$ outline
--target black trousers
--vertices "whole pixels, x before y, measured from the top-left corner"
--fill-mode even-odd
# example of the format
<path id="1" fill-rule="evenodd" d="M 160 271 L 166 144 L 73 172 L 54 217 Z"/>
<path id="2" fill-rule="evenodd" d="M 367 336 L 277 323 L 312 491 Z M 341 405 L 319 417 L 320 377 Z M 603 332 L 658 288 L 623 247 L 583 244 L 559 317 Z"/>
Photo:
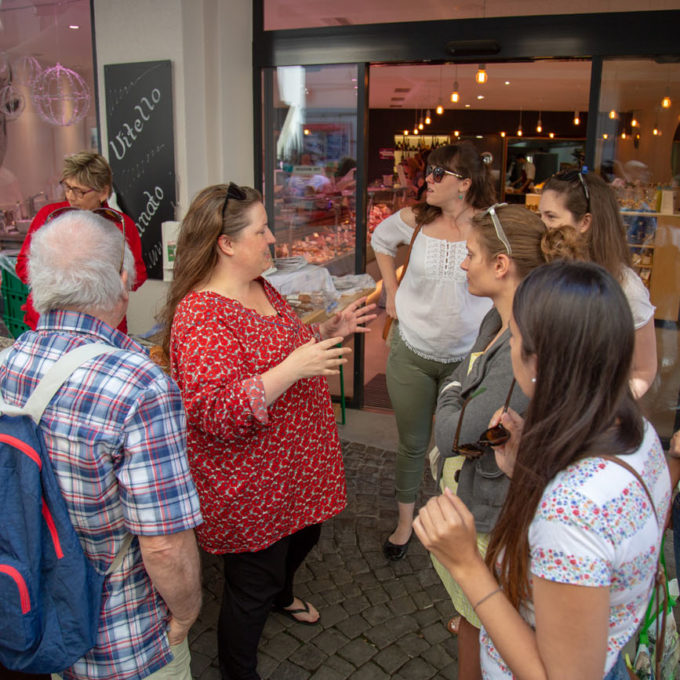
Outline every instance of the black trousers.
<path id="1" fill-rule="evenodd" d="M 218 625 L 218 647 L 220 667 L 223 680 L 260 680 L 257 671 L 257 649 L 264 625 L 273 606 L 288 607 L 294 601 L 293 584 L 295 572 L 319 540 L 321 525 L 317 524 L 305 528 L 260 551 L 247 553 L 231 553 L 223 555 L 225 583 Z"/>

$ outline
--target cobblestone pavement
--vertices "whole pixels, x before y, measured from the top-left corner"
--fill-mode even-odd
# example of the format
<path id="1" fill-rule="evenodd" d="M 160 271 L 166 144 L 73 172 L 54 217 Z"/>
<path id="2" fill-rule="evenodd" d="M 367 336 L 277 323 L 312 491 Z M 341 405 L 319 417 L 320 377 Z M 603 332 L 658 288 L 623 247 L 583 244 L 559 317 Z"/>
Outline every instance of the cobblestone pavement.
<path id="1" fill-rule="evenodd" d="M 405 560 L 389 564 L 382 555 L 382 542 L 394 527 L 396 512 L 394 493 L 394 453 L 361 444 L 343 442 L 348 492 L 348 506 L 344 512 L 324 525 L 319 543 L 299 570 L 296 579 L 296 595 L 312 602 L 321 611 L 321 623 L 317 627 L 297 624 L 278 614 L 272 614 L 267 622 L 259 650 L 259 672 L 263 679 L 282 680 L 343 680 L 347 678 L 373 680 L 386 678 L 425 680 L 431 678 L 454 680 L 457 676 L 456 659 L 457 655 L 456 638 L 447 631 L 445 624 L 455 611 L 432 566 L 426 551 L 414 536 Z M 219 680 L 216 643 L 216 624 L 222 588 L 221 563 L 219 559 L 203 553 L 204 603 L 201 616 L 190 633 L 193 676 L 202 680 Z M 424 482 L 418 506 L 434 492 L 434 483 L 429 476 Z"/>

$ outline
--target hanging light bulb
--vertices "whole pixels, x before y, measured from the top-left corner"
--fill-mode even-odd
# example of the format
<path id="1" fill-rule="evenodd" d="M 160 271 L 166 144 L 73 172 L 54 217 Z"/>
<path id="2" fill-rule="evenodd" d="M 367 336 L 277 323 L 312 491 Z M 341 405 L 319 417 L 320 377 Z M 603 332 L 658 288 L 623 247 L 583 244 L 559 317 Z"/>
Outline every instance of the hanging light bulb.
<path id="1" fill-rule="evenodd" d="M 408 129 L 404 129 L 403 131 L 403 135 L 406 136 L 409 134 L 409 130 Z"/>
<path id="2" fill-rule="evenodd" d="M 455 130 L 454 132 L 454 136 L 458 137 L 460 136 L 460 132 L 459 130 Z"/>
<path id="3" fill-rule="evenodd" d="M 450 98 L 452 103 L 458 103 L 460 98 L 458 81 L 456 80 L 453 85 L 453 90 L 451 93 Z"/>
<path id="4" fill-rule="evenodd" d="M 633 114 L 633 116 L 631 122 L 631 126 L 632 128 L 636 128 L 639 127 L 639 123 Z"/>
<path id="5" fill-rule="evenodd" d="M 624 140 L 628 137 L 627 136 L 625 130 L 621 132 L 621 139 Z"/>
<path id="6" fill-rule="evenodd" d="M 430 125 L 431 123 L 431 113 L 429 109 L 426 112 L 425 123 L 426 125 Z"/>
<path id="7" fill-rule="evenodd" d="M 536 128 L 536 132 L 539 133 L 541 133 L 543 128 L 542 127 L 541 112 L 539 111 L 537 124 Z"/>
<path id="8" fill-rule="evenodd" d="M 504 137 L 505 139 L 506 133 L 505 131 L 501 131 L 500 134 L 500 135 L 503 139 Z"/>
<path id="9" fill-rule="evenodd" d="M 552 139 L 554 139 L 555 135 L 554 131 L 549 133 L 549 138 Z"/>
<path id="10" fill-rule="evenodd" d="M 477 73 L 476 71 L 475 79 L 478 84 L 485 84 L 488 79 L 487 73 L 485 69 L 485 64 L 480 64 Z"/>
<path id="11" fill-rule="evenodd" d="M 655 136 L 659 136 L 661 135 L 661 131 L 658 127 L 658 123 L 655 123 L 652 133 Z"/>
<path id="12" fill-rule="evenodd" d="M 608 139 L 608 135 L 607 133 L 603 133 L 603 139 L 606 140 Z"/>
<path id="13" fill-rule="evenodd" d="M 444 111 L 444 108 L 440 102 L 436 108 L 436 112 L 438 115 L 442 115 Z"/>
<path id="14" fill-rule="evenodd" d="M 609 118 L 613 120 L 617 118 L 617 114 L 616 110 L 612 109 L 609 113 Z"/>
<path id="15" fill-rule="evenodd" d="M 577 126 L 580 125 L 580 116 L 578 111 L 574 111 L 574 113 L 573 124 Z"/>
<path id="16" fill-rule="evenodd" d="M 522 111 L 520 108 L 519 120 L 519 124 L 516 133 L 516 135 L 520 137 L 523 135 L 522 124 Z"/>
<path id="17" fill-rule="evenodd" d="M 662 108 L 663 108 L 667 109 L 671 107 L 672 103 L 670 96 L 670 92 L 668 87 L 667 86 L 665 95 L 662 100 L 661 104 Z"/>
<path id="18" fill-rule="evenodd" d="M 415 127 L 414 128 L 413 133 L 414 135 L 418 135 L 419 134 L 419 130 L 417 126 Z"/>

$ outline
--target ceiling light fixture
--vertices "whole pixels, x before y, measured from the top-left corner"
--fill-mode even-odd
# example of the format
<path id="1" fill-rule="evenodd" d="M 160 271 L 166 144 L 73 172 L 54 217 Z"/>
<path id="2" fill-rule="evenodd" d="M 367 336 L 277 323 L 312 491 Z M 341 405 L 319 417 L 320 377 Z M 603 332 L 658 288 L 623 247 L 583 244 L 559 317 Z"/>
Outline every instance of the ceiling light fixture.
<path id="1" fill-rule="evenodd" d="M 633 116 L 631 120 L 631 126 L 632 128 L 636 128 L 639 127 L 639 123 L 635 116 L 633 112 Z"/>
<path id="2" fill-rule="evenodd" d="M 609 113 L 609 118 L 613 120 L 617 118 L 617 114 L 616 110 L 612 109 Z"/>
<path id="3" fill-rule="evenodd" d="M 432 121 L 431 120 L 431 113 L 429 108 L 426 112 L 425 123 L 426 125 L 430 125 Z"/>
<path id="4" fill-rule="evenodd" d="M 475 76 L 476 83 L 481 85 L 486 83 L 488 79 L 487 73 L 485 69 L 485 64 L 480 64 Z"/>
<path id="5" fill-rule="evenodd" d="M 454 130 L 454 136 L 459 137 L 460 135 L 460 131 L 458 130 Z"/>
<path id="6" fill-rule="evenodd" d="M 442 104 L 442 67 L 440 64 L 440 74 L 439 91 L 439 95 L 438 104 L 436 110 L 437 115 L 442 115 L 444 111 L 444 108 Z"/>
<path id="7" fill-rule="evenodd" d="M 667 109 L 671 107 L 672 103 L 670 96 L 670 91 L 668 87 L 667 86 L 665 95 L 662 100 L 661 104 L 662 108 L 663 108 Z"/>
<path id="8" fill-rule="evenodd" d="M 452 103 L 458 103 L 460 98 L 459 92 L 458 75 L 458 65 L 456 65 L 455 70 L 455 77 L 453 85 L 453 91 L 451 92 L 450 99 Z"/>
<path id="9" fill-rule="evenodd" d="M 554 131 L 549 133 L 549 138 L 552 139 L 554 139 L 555 135 Z"/>
<path id="10" fill-rule="evenodd" d="M 578 111 L 574 111 L 574 113 L 573 124 L 577 126 L 580 125 L 580 115 Z"/>
<path id="11" fill-rule="evenodd" d="M 406 136 L 409 134 L 409 130 L 408 129 L 404 129 L 403 131 L 403 135 Z"/>
<path id="12" fill-rule="evenodd" d="M 536 130 L 537 133 L 541 133 L 543 128 L 542 127 L 541 112 L 539 111 L 538 115 L 538 119 L 537 123 Z"/>
<path id="13" fill-rule="evenodd" d="M 520 109 L 519 118 L 519 124 L 516 133 L 516 135 L 520 137 L 523 136 L 522 123 L 522 109 Z"/>
<path id="14" fill-rule="evenodd" d="M 506 134 L 506 132 L 505 131 L 501 131 L 500 134 L 501 138 L 505 138 Z"/>

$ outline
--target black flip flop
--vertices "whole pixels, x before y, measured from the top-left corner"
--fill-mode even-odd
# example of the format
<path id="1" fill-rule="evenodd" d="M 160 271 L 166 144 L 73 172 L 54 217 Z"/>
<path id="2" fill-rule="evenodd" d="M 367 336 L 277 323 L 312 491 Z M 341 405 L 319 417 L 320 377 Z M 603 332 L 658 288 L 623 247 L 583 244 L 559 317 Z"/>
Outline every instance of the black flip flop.
<path id="1" fill-rule="evenodd" d="M 287 609 L 274 604 L 273 610 L 288 617 L 297 623 L 304 625 L 316 625 L 320 623 L 320 613 L 319 618 L 314 621 L 307 621 L 296 618 L 295 614 L 301 614 L 310 613 L 310 607 L 309 603 L 302 600 L 299 600 L 305 605 L 301 608 L 293 609 Z"/>

